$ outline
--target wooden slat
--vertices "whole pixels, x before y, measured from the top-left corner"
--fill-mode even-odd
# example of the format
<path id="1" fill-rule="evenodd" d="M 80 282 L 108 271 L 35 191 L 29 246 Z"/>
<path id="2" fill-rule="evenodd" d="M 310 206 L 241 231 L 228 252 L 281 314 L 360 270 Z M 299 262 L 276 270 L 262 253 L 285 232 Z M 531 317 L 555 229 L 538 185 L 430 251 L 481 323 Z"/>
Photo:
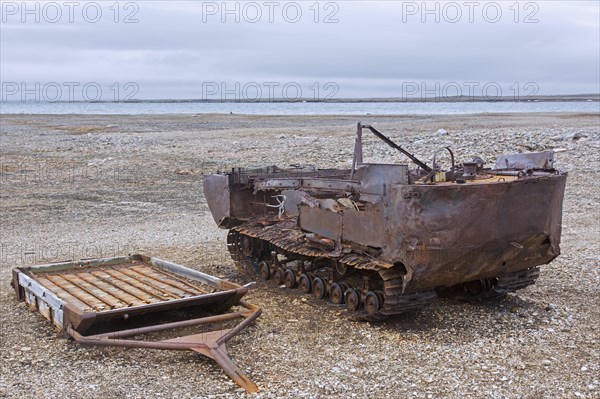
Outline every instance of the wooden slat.
<path id="1" fill-rule="evenodd" d="M 134 270 L 128 268 L 119 269 L 121 272 L 158 290 L 164 293 L 167 297 L 169 296 L 175 298 L 181 298 L 189 296 L 186 292 L 154 279 L 146 276 Z"/>
<path id="2" fill-rule="evenodd" d="M 138 299 L 138 301 L 144 304 L 152 303 L 157 301 L 156 297 L 126 282 L 121 280 L 115 276 L 110 274 L 104 269 L 99 269 L 91 272 L 91 274 L 103 280 L 110 284 L 118 287 L 125 292 L 134 297 Z"/>
<path id="3" fill-rule="evenodd" d="M 108 269 L 105 269 L 106 273 L 110 274 L 111 276 L 129 284 L 134 287 L 147 293 L 150 295 L 149 299 L 153 302 L 168 300 L 170 297 L 174 298 L 178 298 L 178 297 L 165 293 L 153 286 L 149 285 L 144 282 L 137 279 L 125 273 L 124 272 L 125 268 L 112 268 Z"/>
<path id="4" fill-rule="evenodd" d="M 72 295 L 66 290 L 55 284 L 47 278 L 43 276 L 40 276 L 36 278 L 37 281 L 55 294 L 61 299 L 72 304 L 85 311 L 88 310 L 92 310 L 92 307 L 87 304 L 78 298 Z"/>
<path id="5" fill-rule="evenodd" d="M 59 275 L 47 275 L 47 277 L 50 281 L 66 291 L 73 296 L 79 299 L 90 307 L 94 310 L 101 310 L 107 306 L 102 304 L 98 299 L 86 292 L 80 289 L 75 285 L 61 276 Z M 100 304 L 101 308 L 98 308 Z"/>
<path id="6" fill-rule="evenodd" d="M 184 277 L 142 262 L 133 262 L 116 265 L 106 265 L 71 269 L 41 274 L 35 277 L 39 282 L 62 299 L 85 312 L 97 312 L 112 309 L 119 309 L 134 306 L 141 306 L 149 304 L 200 295 L 208 293 L 201 283 L 189 280 Z"/>
<path id="7" fill-rule="evenodd" d="M 59 275 L 76 286 L 82 290 L 88 293 L 99 300 L 105 304 L 110 308 L 119 308 L 126 307 L 127 305 L 115 297 L 82 279 L 75 274 L 65 274 L 67 273 Z"/>
<path id="8" fill-rule="evenodd" d="M 88 272 L 81 272 L 76 275 L 83 280 L 114 297 L 128 306 L 132 306 L 144 304 L 146 303 L 139 300 L 139 299 L 116 286 L 108 283 L 100 278 Z"/>
<path id="9" fill-rule="evenodd" d="M 193 296 L 203 293 L 199 288 L 188 283 L 179 280 L 173 276 L 166 273 L 162 271 L 157 270 L 147 266 L 134 266 L 136 267 L 131 267 L 131 269 L 161 282 L 170 285 L 183 291 Z"/>

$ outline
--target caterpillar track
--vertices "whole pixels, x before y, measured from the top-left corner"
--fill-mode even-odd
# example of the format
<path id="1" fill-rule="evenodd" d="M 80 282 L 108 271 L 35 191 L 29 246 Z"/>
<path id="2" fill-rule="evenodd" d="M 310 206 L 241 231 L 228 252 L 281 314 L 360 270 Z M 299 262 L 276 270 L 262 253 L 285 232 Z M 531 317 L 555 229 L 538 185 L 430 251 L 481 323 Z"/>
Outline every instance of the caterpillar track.
<path id="1" fill-rule="evenodd" d="M 265 221 L 250 223 L 231 229 L 228 235 L 228 250 L 242 273 L 250 279 L 274 280 L 278 285 L 284 284 L 289 289 L 297 288 L 305 294 L 312 294 L 316 299 L 327 300 L 338 305 L 346 305 L 348 318 L 366 321 L 378 321 L 413 310 L 425 307 L 437 298 L 436 290 L 403 293 L 403 280 L 406 272 L 401 268 L 394 266 L 355 252 L 343 254 L 329 252 L 313 245 L 305 239 L 305 234 L 295 227 L 296 219 L 289 219 L 283 222 L 265 225 Z M 534 283 L 539 275 L 539 267 L 492 279 L 478 280 L 452 287 L 454 294 L 449 296 L 464 296 L 470 299 L 482 299 L 501 295 L 521 289 Z"/>
<path id="2" fill-rule="evenodd" d="M 264 226 L 259 223 L 233 228 L 228 235 L 228 250 L 243 274 L 251 278 L 258 277 L 264 280 L 272 279 L 278 284 L 284 284 L 288 288 L 299 288 L 304 294 L 311 294 L 318 299 L 328 300 L 335 304 L 347 306 L 349 318 L 367 321 L 377 321 L 412 310 L 424 307 L 434 301 L 437 296 L 434 290 L 402 294 L 404 271 L 362 254 L 355 253 L 335 254 L 315 247 L 306 242 L 303 233 L 294 226 L 295 220 L 291 219 L 284 222 L 269 226 Z"/>

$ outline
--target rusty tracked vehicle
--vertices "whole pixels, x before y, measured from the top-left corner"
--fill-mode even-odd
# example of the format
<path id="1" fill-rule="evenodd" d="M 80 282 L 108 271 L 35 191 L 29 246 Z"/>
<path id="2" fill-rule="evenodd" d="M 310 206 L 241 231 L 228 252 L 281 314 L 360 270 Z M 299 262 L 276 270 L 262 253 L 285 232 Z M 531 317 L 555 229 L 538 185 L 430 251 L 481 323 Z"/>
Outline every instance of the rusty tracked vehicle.
<path id="1" fill-rule="evenodd" d="M 351 169 L 317 169 L 313 167 L 279 168 L 275 166 L 255 169 L 234 168 L 231 172 L 210 174 L 204 177 L 204 193 L 214 219 L 220 228 L 229 229 L 227 244 L 233 258 L 242 272 L 281 284 L 346 307 L 359 319 L 378 320 L 427 305 L 440 293 L 459 293 L 463 295 L 486 296 L 515 291 L 534 283 L 539 274 L 539 266 L 550 262 L 559 255 L 563 199 L 567 173 L 553 169 L 554 152 L 499 155 L 494 168 L 485 168 L 481 158 L 455 165 L 453 152 L 448 147 L 452 164 L 446 171 L 438 167 L 439 151 L 434 154 L 432 166 L 427 165 L 371 126 L 358 123 Z M 365 128 L 410 159 L 417 165 L 363 163 L 362 136 Z"/>

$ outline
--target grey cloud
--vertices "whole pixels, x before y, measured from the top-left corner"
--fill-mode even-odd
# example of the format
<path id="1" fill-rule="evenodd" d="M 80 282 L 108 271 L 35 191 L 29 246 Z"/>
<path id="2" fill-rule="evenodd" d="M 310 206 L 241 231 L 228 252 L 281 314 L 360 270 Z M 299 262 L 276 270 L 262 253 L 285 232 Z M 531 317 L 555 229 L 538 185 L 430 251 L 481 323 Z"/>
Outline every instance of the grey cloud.
<path id="1" fill-rule="evenodd" d="M 12 21 L 1 26 L 0 48 L 2 81 L 123 81 L 136 80 L 152 97 L 173 98 L 185 97 L 197 92 L 203 81 L 267 81 L 338 82 L 341 96 L 392 96 L 405 81 L 434 82 L 470 81 L 489 82 L 537 82 L 542 92 L 549 94 L 600 91 L 599 8 L 597 3 L 583 3 L 565 6 L 551 2 L 539 2 L 538 24 L 514 23 L 508 14 L 496 25 L 479 20 L 474 23 L 422 23 L 418 17 L 402 22 L 402 3 L 339 2 L 338 24 L 315 24 L 308 12 L 298 24 L 287 23 L 279 18 L 276 23 L 221 23 L 217 17 L 202 22 L 201 8 L 197 3 L 139 2 L 138 24 L 115 24 L 110 19 L 94 24 L 82 22 L 71 24 L 22 24 Z"/>

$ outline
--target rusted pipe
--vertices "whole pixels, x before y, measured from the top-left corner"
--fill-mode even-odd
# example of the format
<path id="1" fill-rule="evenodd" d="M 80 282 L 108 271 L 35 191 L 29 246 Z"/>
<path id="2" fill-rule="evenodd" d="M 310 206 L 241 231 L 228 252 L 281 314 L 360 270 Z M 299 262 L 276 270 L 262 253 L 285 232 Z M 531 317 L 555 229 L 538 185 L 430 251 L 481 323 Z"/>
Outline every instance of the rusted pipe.
<path id="1" fill-rule="evenodd" d="M 214 322 L 224 321 L 242 317 L 246 317 L 248 312 L 234 312 L 221 315 L 210 316 L 206 317 L 162 324 L 126 330 L 116 331 L 108 333 L 89 336 L 87 337 L 104 338 L 108 338 L 112 339 L 119 338 L 124 338 L 139 335 L 164 331 L 172 329 L 189 327 Z"/>
<path id="2" fill-rule="evenodd" d="M 242 300 L 237 303 L 241 306 L 248 309 L 252 312 L 246 319 L 233 328 L 228 331 L 216 341 L 219 345 L 226 342 L 255 320 L 261 315 L 262 311 L 258 306 L 252 305 Z"/>

